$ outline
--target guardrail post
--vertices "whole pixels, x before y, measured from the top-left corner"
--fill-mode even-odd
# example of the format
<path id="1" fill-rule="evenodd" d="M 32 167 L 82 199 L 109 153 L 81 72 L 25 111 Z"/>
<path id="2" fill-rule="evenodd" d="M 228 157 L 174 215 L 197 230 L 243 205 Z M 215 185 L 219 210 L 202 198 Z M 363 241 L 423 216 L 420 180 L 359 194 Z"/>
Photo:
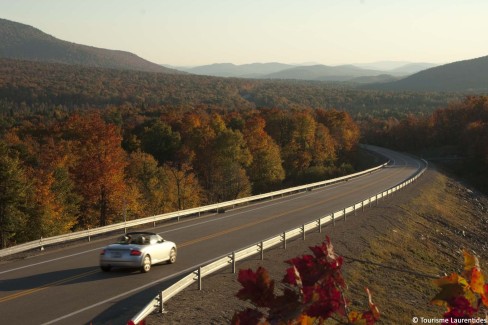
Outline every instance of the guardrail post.
<path id="1" fill-rule="evenodd" d="M 305 225 L 302 225 L 301 229 L 302 227 L 302 240 L 305 240 Z"/>
<path id="2" fill-rule="evenodd" d="M 201 272 L 202 268 L 201 265 L 198 269 L 198 290 L 201 291 L 202 289 L 202 276 Z"/>
<path id="3" fill-rule="evenodd" d="M 333 224 L 335 227 L 335 212 L 333 212 L 332 215 Z"/>
<path id="4" fill-rule="evenodd" d="M 377 207 L 378 205 L 378 194 L 376 194 L 375 199 L 375 203 Z"/>
<path id="5" fill-rule="evenodd" d="M 286 232 L 283 232 L 283 247 L 286 251 Z"/>
<path id="6" fill-rule="evenodd" d="M 160 314 L 164 312 L 163 299 L 162 291 L 160 291 L 159 294 L 159 309 L 158 311 Z"/>
<path id="7" fill-rule="evenodd" d="M 236 272 L 236 262 L 235 251 L 233 251 L 232 254 L 232 271 L 234 275 Z"/>
<path id="8" fill-rule="evenodd" d="M 361 204 L 362 212 L 364 212 L 364 201 L 362 201 Z"/>
<path id="9" fill-rule="evenodd" d="M 42 235 L 39 242 L 40 250 L 40 251 L 44 251 L 44 248 L 42 242 L 43 238 Z"/>
<path id="10" fill-rule="evenodd" d="M 261 261 L 262 260 L 264 260 L 264 245 L 263 241 L 261 241 L 259 246 L 260 248 Z"/>
<path id="11" fill-rule="evenodd" d="M 318 220 L 319 226 L 319 233 L 322 233 L 322 223 L 321 219 Z"/>
<path id="12" fill-rule="evenodd" d="M 343 211 L 344 221 L 346 221 L 346 211 L 345 207 Z"/>
<path id="13" fill-rule="evenodd" d="M 354 214 L 355 217 L 357 215 L 356 210 L 356 204 L 354 204 L 353 208 Z"/>
<path id="14" fill-rule="evenodd" d="M 87 229 L 88 237 L 88 242 L 91 242 L 90 229 L 90 228 Z"/>

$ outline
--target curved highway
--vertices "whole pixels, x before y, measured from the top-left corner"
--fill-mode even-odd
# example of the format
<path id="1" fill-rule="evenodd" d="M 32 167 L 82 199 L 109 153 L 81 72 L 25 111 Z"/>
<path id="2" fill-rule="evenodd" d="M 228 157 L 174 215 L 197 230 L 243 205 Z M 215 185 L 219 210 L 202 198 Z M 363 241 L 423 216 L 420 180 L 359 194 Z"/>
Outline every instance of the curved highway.
<path id="1" fill-rule="evenodd" d="M 177 243 L 178 255 L 176 264 L 154 266 L 149 273 L 143 274 L 133 270 L 115 270 L 106 274 L 99 269 L 98 258 L 101 248 L 115 239 L 106 238 L 86 243 L 73 244 L 63 248 L 51 248 L 30 258 L 0 262 L 0 318 L 2 323 L 31 324 L 124 324 L 150 301 L 160 289 L 169 284 L 177 276 L 195 268 L 199 264 L 260 241 L 361 201 L 400 183 L 416 173 L 425 166 L 423 162 L 412 157 L 382 148 L 370 147 L 391 160 L 388 166 L 370 174 L 315 190 L 255 204 L 228 211 L 222 214 L 208 215 L 147 229 Z"/>

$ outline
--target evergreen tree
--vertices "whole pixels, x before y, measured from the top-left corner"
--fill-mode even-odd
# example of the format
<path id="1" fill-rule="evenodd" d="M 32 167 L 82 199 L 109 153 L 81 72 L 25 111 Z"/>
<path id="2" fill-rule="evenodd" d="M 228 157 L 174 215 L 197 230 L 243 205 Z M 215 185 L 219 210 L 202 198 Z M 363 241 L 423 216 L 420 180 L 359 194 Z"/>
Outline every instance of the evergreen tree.
<path id="1" fill-rule="evenodd" d="M 28 195 L 29 184 L 19 161 L 16 157 L 12 157 L 11 153 L 6 144 L 0 141 L 0 248 L 4 248 L 8 246 L 11 241 L 15 242 L 25 229 L 28 217 L 26 203 Z"/>

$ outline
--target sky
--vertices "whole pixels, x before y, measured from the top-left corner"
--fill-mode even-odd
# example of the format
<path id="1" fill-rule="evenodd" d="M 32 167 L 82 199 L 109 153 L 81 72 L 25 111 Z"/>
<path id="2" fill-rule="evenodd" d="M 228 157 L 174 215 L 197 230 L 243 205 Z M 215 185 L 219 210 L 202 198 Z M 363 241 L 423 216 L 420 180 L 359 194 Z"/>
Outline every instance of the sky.
<path id="1" fill-rule="evenodd" d="M 304 63 L 316 63 L 331 65 L 392 61 L 424 62 L 439 64 L 480 57 L 488 55 L 488 35 L 486 27 L 486 16 L 488 12 L 488 1 L 484 0 L 75 0 L 0 0 L 0 17 L 32 26 L 59 39 L 85 45 L 132 52 L 143 58 L 156 63 L 177 66 L 192 66 L 216 63 L 242 64 L 259 62 Z"/>

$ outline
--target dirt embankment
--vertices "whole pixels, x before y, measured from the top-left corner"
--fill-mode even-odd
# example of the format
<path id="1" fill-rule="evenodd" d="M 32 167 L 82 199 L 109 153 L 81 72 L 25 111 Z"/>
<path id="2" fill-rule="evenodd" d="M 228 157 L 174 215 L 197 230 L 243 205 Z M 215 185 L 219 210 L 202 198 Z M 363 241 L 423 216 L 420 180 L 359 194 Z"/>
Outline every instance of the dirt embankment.
<path id="1" fill-rule="evenodd" d="M 463 261 L 461 250 L 468 249 L 477 255 L 486 274 L 488 270 L 488 198 L 431 168 L 417 182 L 365 211 L 338 223 L 324 227 L 322 234 L 308 233 L 305 241 L 297 239 L 287 245 L 287 249 L 277 248 L 265 252 L 263 262 L 258 257 L 237 264 L 239 269 L 265 267 L 278 285 L 288 265 L 283 262 L 293 257 L 311 253 L 307 247 L 320 244 L 326 235 L 330 237 L 337 253 L 344 256 L 369 262 L 358 262 L 346 258 L 343 269 L 348 288 L 346 294 L 355 309 L 367 310 L 367 298 L 363 288 L 368 287 L 381 313 L 381 324 L 412 324 L 412 317 L 440 318 L 444 312 L 443 308 L 431 305 L 429 301 L 438 291 L 427 275 L 437 276 L 462 271 Z M 198 291 L 195 285 L 165 303 L 166 314 L 149 316 L 147 324 L 229 324 L 234 312 L 251 306 L 246 302 L 241 301 L 234 296 L 240 288 L 236 275 L 229 270 L 225 270 L 203 279 L 203 290 Z"/>

